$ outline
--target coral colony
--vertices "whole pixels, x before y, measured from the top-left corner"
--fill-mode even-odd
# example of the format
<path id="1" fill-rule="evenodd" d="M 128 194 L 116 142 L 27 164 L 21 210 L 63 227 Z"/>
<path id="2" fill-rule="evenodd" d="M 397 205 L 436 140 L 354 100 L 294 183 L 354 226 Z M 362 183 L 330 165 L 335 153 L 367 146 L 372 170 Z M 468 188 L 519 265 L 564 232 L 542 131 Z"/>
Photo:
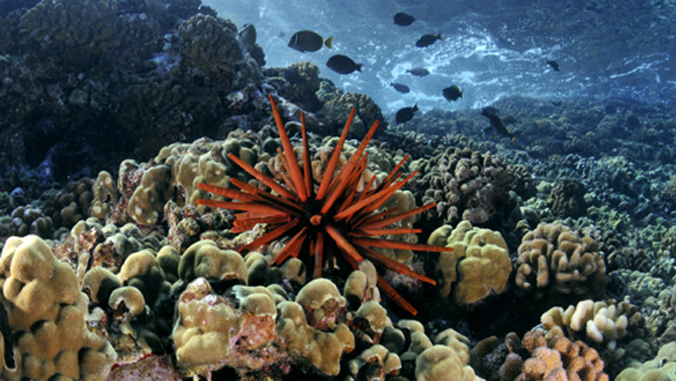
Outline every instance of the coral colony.
<path id="1" fill-rule="evenodd" d="M 271 264 L 279 265 L 290 256 L 296 259 L 304 249 L 314 260 L 314 278 L 320 278 L 325 264 L 334 265 L 336 253 L 340 253 L 342 257 L 356 271 L 364 257 L 385 268 L 434 285 L 435 281 L 412 270 L 407 266 L 373 250 L 368 247 L 439 252 L 452 250 L 438 246 L 391 241 L 372 237 L 376 236 L 420 233 L 421 229 L 391 228 L 387 226 L 434 207 L 432 203 L 404 212 L 394 214 L 397 208 L 378 212 L 378 208 L 418 172 L 412 173 L 401 181 L 399 170 L 409 156 L 404 157 L 380 185 L 369 191 L 375 180 L 375 174 L 365 189 L 357 195 L 357 185 L 366 167 L 367 157 L 364 151 L 378 126 L 376 122 L 343 168 L 333 177 L 340 155 L 355 113 L 353 109 L 330 160 L 324 177 L 316 193 L 312 182 L 309 153 L 304 116 L 301 115 L 303 143 L 303 173 L 271 94 L 270 101 L 283 148 L 279 153 L 288 176 L 284 177 L 286 188 L 231 153 L 227 157 L 279 195 L 264 191 L 233 178 L 229 181 L 240 191 L 206 184 L 199 184 L 200 189 L 239 201 L 235 202 L 199 199 L 198 204 L 244 212 L 236 215 L 234 232 L 240 233 L 251 229 L 259 223 L 268 224 L 268 232 L 239 250 L 246 253 L 283 236 L 291 237 L 284 248 L 272 259 Z M 399 305 L 414 315 L 418 312 L 378 274 L 378 286 Z"/>

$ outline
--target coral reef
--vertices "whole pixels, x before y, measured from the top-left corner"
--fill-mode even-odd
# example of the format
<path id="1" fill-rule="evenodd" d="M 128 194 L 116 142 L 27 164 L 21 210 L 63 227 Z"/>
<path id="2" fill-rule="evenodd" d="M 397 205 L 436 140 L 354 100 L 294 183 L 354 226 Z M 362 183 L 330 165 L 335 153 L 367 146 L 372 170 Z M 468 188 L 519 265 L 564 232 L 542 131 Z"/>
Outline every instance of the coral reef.
<path id="1" fill-rule="evenodd" d="M 197 0 L 0 0 L 0 248 L 0 379 L 246 379 L 445 380 L 634 380 L 673 379 L 676 330 L 676 229 L 675 114 L 671 107 L 627 99 L 530 99 L 506 95 L 492 105 L 516 140 L 485 132 L 486 121 L 478 109 L 431 110 L 404 124 L 385 127 L 388 118 L 369 95 L 343 91 L 321 76 L 319 67 L 307 62 L 260 70 L 265 61 L 260 45 L 243 52 L 236 25 Z M 581 36 L 609 31 L 595 19 L 610 13 L 606 4 L 595 0 L 586 4 Z M 664 48 L 673 34 L 658 28 L 636 28 L 636 17 L 620 33 L 651 34 L 647 43 Z M 532 23 L 535 30 L 550 32 L 569 24 L 543 22 L 543 15 L 524 8 L 526 17 L 504 23 Z M 654 1 L 650 13 L 671 21 L 673 9 Z M 571 7 L 553 2 L 549 11 L 570 16 Z M 634 9 L 632 4 L 615 4 L 612 11 Z M 420 321 L 401 319 L 417 312 Z M 414 255 L 416 249 L 441 253 Z M 368 127 L 380 121 L 380 132 Z"/>

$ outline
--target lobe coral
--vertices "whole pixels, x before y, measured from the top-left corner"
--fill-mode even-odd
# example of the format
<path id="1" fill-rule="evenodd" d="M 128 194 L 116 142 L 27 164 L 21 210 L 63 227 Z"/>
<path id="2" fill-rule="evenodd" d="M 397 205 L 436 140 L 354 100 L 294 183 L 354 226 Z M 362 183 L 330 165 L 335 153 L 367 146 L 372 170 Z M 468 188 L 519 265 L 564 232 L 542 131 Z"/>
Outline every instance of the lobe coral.
<path id="1" fill-rule="evenodd" d="M 197 185 L 204 191 L 229 198 L 234 201 L 222 201 L 206 199 L 197 200 L 198 204 L 218 208 L 230 209 L 243 212 L 235 215 L 233 233 L 240 233 L 250 230 L 259 223 L 266 223 L 268 227 L 266 234 L 239 249 L 241 255 L 282 237 L 291 237 L 284 248 L 271 260 L 270 265 L 278 265 L 290 257 L 296 258 L 302 253 L 312 258 L 313 278 L 320 278 L 324 267 L 335 268 L 337 259 L 343 259 L 355 271 L 364 258 L 370 259 L 376 265 L 433 285 L 435 281 L 410 269 L 407 265 L 387 257 L 371 248 L 380 248 L 443 252 L 452 249 L 431 245 L 392 241 L 377 236 L 421 233 L 420 229 L 389 227 L 395 223 L 434 207 L 433 203 L 395 214 L 397 208 L 383 211 L 378 210 L 388 198 L 414 176 L 417 171 L 402 179 L 399 170 L 410 155 L 405 156 L 379 186 L 373 187 L 376 176 L 372 177 L 366 188 L 358 194 L 357 185 L 366 167 L 368 154 L 365 150 L 378 125 L 377 120 L 342 169 L 335 174 L 343 146 L 355 113 L 353 109 L 330 159 L 324 176 L 320 184 L 313 184 L 304 115 L 300 114 L 303 148 L 302 169 L 292 147 L 273 98 L 269 97 L 283 149 L 278 151 L 285 169 L 284 184 L 279 183 L 232 154 L 227 157 L 272 190 L 268 192 L 233 178 L 229 180 L 236 190 L 205 184 Z M 400 295 L 379 274 L 377 285 L 396 303 L 413 315 L 417 314 L 415 308 Z"/>

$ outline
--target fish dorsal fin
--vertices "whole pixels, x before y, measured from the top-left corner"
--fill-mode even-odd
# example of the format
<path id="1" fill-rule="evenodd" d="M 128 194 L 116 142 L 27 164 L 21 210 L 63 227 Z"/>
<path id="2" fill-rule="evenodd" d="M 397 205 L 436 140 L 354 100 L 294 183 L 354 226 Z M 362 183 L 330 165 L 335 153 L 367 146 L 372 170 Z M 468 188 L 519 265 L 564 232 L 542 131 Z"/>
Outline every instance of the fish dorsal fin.
<path id="1" fill-rule="evenodd" d="M 324 45 L 330 49 L 332 49 L 332 43 L 334 36 L 331 36 L 324 41 Z"/>

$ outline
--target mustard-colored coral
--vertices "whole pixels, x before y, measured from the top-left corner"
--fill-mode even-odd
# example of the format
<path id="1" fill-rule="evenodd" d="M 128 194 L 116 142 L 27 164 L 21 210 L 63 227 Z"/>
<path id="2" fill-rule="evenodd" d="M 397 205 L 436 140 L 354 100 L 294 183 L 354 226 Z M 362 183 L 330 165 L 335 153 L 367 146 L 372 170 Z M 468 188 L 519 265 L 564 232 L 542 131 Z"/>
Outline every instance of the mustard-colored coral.
<path id="1" fill-rule="evenodd" d="M 107 341 L 100 339 L 86 329 L 88 297 L 79 291 L 75 272 L 65 263 L 57 260 L 45 242 L 33 235 L 22 238 L 13 237 L 7 240 L 0 259 L 0 281 L 3 293 L 0 299 L 5 307 L 10 328 L 16 338 L 15 349 L 17 368 L 15 373 L 2 369 L 2 380 L 34 379 L 39 380 L 68 379 L 105 380 L 116 357 L 115 352 Z"/>
<path id="2" fill-rule="evenodd" d="M 306 359 L 323 372 L 329 375 L 337 375 L 340 371 L 340 360 L 343 353 L 352 351 L 355 346 L 354 336 L 345 324 L 339 323 L 333 332 L 324 332 L 311 327 L 308 323 L 305 312 L 300 304 L 293 302 L 282 302 L 278 304 L 279 316 L 276 331 L 290 353 L 298 355 Z"/>
<path id="3" fill-rule="evenodd" d="M 339 323 L 339 319 L 346 310 L 346 300 L 342 296 L 334 283 L 327 279 L 323 278 L 319 278 L 313 280 L 304 286 L 299 292 L 295 301 L 302 306 L 307 313 L 307 320 L 310 326 L 314 327 L 321 330 L 334 330 Z"/>
<path id="4" fill-rule="evenodd" d="M 471 367 L 463 365 L 455 352 L 449 347 L 442 345 L 434 345 L 421 353 L 416 360 L 415 376 L 418 381 L 473 381 L 478 379 Z"/>
<path id="5" fill-rule="evenodd" d="M 350 381 L 357 379 L 358 373 L 365 367 L 373 367 L 373 364 L 377 364 L 376 372 L 382 372 L 381 379 L 382 379 L 387 375 L 397 375 L 402 366 L 401 361 L 398 355 L 389 351 L 383 345 L 376 344 L 365 350 L 356 358 L 349 363 Z"/>
<path id="6" fill-rule="evenodd" d="M 165 165 L 158 165 L 150 168 L 144 173 L 140 184 L 134 191 L 129 201 L 126 213 L 138 223 L 144 225 L 153 225 L 161 221 L 162 213 L 164 205 L 170 198 L 173 191 L 172 184 L 171 168 Z"/>
<path id="7" fill-rule="evenodd" d="M 104 220 L 111 216 L 114 210 L 114 206 L 118 199 L 118 193 L 111 174 L 106 171 L 101 171 L 98 175 L 93 187 L 93 193 L 94 197 L 89 210 L 89 215 L 98 219 Z"/>
<path id="8" fill-rule="evenodd" d="M 453 299 L 459 304 L 473 303 L 480 300 L 493 293 L 500 293 L 505 292 L 512 266 L 506 243 L 500 233 L 472 226 L 469 221 L 462 221 L 453 229 L 447 225 L 441 227 L 434 231 L 428 240 L 429 244 L 446 246 L 454 251 L 442 252 L 436 267 L 437 278 L 440 295 L 445 298 L 453 291 Z"/>
<path id="9" fill-rule="evenodd" d="M 234 286 L 233 291 L 239 302 L 238 306 L 215 293 L 206 278 L 197 278 L 189 284 L 179 298 L 178 305 L 178 316 L 172 335 L 176 349 L 176 358 L 181 371 L 185 376 L 200 374 L 219 368 L 226 364 L 236 365 L 243 361 L 247 367 L 254 369 L 262 367 L 265 363 L 261 358 L 244 360 L 236 354 L 242 352 L 246 358 L 249 351 L 269 343 L 275 339 L 275 319 L 277 311 L 273 294 L 263 287 Z"/>
<path id="10" fill-rule="evenodd" d="M 192 282 L 180 297 L 178 305 L 178 317 L 172 335 L 176 351 L 177 362 L 180 367 L 191 369 L 198 367 L 210 367 L 222 363 L 230 351 L 230 343 L 231 335 L 238 330 L 238 318 L 236 310 L 220 297 L 215 296 L 207 281 L 203 278 L 199 278 Z M 185 373 L 199 373 L 193 370 Z"/>
<path id="11" fill-rule="evenodd" d="M 247 285 L 247 278 L 248 280 L 247 268 L 240 254 L 231 250 L 220 250 L 213 241 L 207 240 L 200 241 L 190 246 L 182 256 L 179 264 L 178 271 L 179 277 L 185 281 L 189 282 L 199 277 L 203 277 L 212 280 L 238 280 Z"/>

